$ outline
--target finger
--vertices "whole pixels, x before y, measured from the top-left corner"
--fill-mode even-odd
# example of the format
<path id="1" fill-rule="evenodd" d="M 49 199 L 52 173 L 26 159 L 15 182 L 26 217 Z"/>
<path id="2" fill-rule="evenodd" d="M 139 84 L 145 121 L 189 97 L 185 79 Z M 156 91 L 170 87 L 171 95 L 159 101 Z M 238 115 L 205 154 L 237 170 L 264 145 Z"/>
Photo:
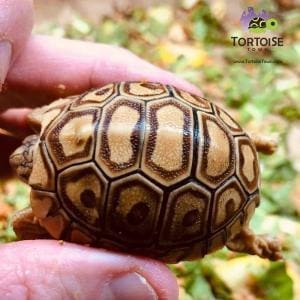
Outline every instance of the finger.
<path id="1" fill-rule="evenodd" d="M 9 162 L 9 157 L 12 152 L 20 145 L 21 141 L 12 136 L 5 134 L 0 130 L 0 146 L 1 144 L 0 151 L 0 180 L 6 179 L 7 178 L 13 175 L 13 173 L 10 167 Z"/>
<path id="2" fill-rule="evenodd" d="M 178 290 L 175 278 L 165 265 L 153 260 L 140 258 L 129 255 L 122 254 L 65 243 L 61 245 L 56 241 L 42 241 L 36 240 L 11 243 L 0 246 L 1 251 L 0 288 L 0 298 L 11 299 L 98 299 L 106 300 L 111 299 L 133 300 L 154 299 L 169 299 L 174 300 L 178 298 Z"/>
<path id="3" fill-rule="evenodd" d="M 139 58 L 127 50 L 115 46 L 41 36 L 31 37 L 24 50 L 8 74 L 8 90 L 0 97 L 10 99 L 10 105 L 31 107 L 40 105 L 61 96 L 80 93 L 92 87 L 101 86 L 107 83 L 125 80 L 145 80 L 170 84 L 195 94 L 201 93 L 195 86 L 175 75 L 159 68 Z"/>
<path id="4" fill-rule="evenodd" d="M 27 116 L 31 109 L 25 108 L 21 108 L 19 109 L 9 109 L 1 113 L 0 114 L 0 127 L 14 134 L 16 137 L 23 138 L 31 133 L 32 131 L 29 127 L 27 121 Z"/>
<path id="5" fill-rule="evenodd" d="M 33 23 L 33 5 L 31 0 L 0 0 L 0 92 L 10 66 L 20 53 L 29 37 L 32 29 Z"/>

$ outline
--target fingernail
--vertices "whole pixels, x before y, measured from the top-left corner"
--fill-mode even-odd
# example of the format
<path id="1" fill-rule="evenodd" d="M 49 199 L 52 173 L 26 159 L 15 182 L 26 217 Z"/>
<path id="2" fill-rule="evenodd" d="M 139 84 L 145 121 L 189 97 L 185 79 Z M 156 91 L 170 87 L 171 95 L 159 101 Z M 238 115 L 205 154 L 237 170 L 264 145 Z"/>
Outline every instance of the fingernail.
<path id="1" fill-rule="evenodd" d="M 2 87 L 2 86 L 4 83 L 9 69 L 11 58 L 12 52 L 12 48 L 11 43 L 7 40 L 4 40 L 0 41 L 0 92 Z"/>
<path id="2" fill-rule="evenodd" d="M 136 300 L 134 299 L 143 300 L 154 300 L 158 299 L 158 298 L 154 290 L 144 277 L 143 277 L 137 273 L 128 273 L 130 274 L 123 275 L 119 277 L 113 278 L 111 282 L 107 285 L 102 295 L 101 299 L 106 300 Z"/>

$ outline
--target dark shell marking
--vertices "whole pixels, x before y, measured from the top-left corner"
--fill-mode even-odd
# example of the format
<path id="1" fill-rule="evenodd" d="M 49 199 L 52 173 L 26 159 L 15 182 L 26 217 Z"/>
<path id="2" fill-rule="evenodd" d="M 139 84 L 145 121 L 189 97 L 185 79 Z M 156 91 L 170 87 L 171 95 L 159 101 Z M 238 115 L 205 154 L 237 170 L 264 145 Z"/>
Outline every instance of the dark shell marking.
<path id="1" fill-rule="evenodd" d="M 258 186 L 259 172 L 255 148 L 249 138 L 235 121 L 222 109 L 202 98 L 159 83 L 137 82 L 122 82 L 91 90 L 75 99 L 64 111 L 44 124 L 46 130 L 38 148 L 42 153 L 43 161 L 47 160 L 47 173 L 55 182 L 47 189 L 34 184 L 32 198 L 35 212 L 41 223 L 53 237 L 98 246 L 151 256 L 169 262 L 175 262 L 184 259 L 195 259 L 224 246 L 228 238 L 248 222 L 258 202 Z"/>
<path id="2" fill-rule="evenodd" d="M 249 23 L 248 28 L 266 28 L 266 22 L 263 18 L 257 17 L 258 18 L 253 18 Z"/>

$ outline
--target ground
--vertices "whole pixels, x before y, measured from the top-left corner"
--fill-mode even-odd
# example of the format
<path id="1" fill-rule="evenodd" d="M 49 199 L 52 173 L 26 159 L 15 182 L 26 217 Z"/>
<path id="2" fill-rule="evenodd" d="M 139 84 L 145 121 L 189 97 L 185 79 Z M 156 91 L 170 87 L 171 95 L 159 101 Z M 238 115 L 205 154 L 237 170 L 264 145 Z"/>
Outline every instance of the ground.
<path id="1" fill-rule="evenodd" d="M 191 81 L 201 88 L 206 97 L 224 107 L 238 120 L 247 131 L 259 132 L 279 140 L 279 148 L 273 156 L 260 155 L 262 200 L 250 225 L 258 233 L 266 233 L 279 237 L 283 244 L 284 262 L 270 262 L 257 257 L 233 253 L 224 249 L 195 262 L 181 263 L 171 266 L 177 277 L 180 287 L 180 299 L 300 299 L 300 143 L 300 105 L 299 74 L 300 39 L 299 28 L 300 13 L 295 1 L 284 0 L 262 2 L 256 1 L 245 1 L 227 2 L 219 0 L 211 1 L 209 6 L 204 2 L 192 0 L 184 0 L 175 6 L 170 4 L 151 5 L 147 9 L 133 5 L 108 5 L 95 11 L 95 1 L 53 1 L 52 6 L 47 3 L 47 14 L 42 4 L 38 4 L 36 32 L 77 39 L 114 44 L 128 48 L 140 56 Z M 274 47 L 264 51 L 249 51 L 244 47 L 233 47 L 230 37 L 245 35 L 240 26 L 239 21 L 242 10 L 254 5 L 257 10 L 264 8 L 275 13 L 279 23 L 276 34 L 284 38 L 284 47 Z M 28 205 L 28 187 L 15 180 L 6 181 L 2 180 L 0 198 L 0 242 L 7 242 L 16 239 L 8 221 L 13 212 Z M 244 59 L 264 59 L 272 63 L 234 63 Z M 62 6 L 58 15 L 55 2 L 59 2 Z"/>

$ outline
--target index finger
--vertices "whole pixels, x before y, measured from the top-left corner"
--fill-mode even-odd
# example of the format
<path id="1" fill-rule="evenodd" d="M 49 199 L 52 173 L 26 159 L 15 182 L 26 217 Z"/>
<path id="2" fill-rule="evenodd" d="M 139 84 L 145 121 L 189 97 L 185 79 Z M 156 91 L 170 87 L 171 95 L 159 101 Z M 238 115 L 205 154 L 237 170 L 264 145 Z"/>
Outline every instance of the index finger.
<path id="1" fill-rule="evenodd" d="M 32 107 L 44 104 L 56 98 L 73 94 L 78 94 L 90 88 L 101 86 L 107 83 L 112 82 L 128 80 L 144 80 L 164 83 L 173 85 L 179 88 L 195 94 L 202 94 L 195 86 L 174 74 L 161 69 L 143 60 L 127 50 L 119 47 L 109 45 L 63 39 L 44 36 L 32 36 L 23 52 L 9 72 L 7 80 L 7 89 L 2 95 L 0 99 L 0 103 L 9 98 L 10 108 L 12 103 L 16 106 L 23 106 Z"/>

